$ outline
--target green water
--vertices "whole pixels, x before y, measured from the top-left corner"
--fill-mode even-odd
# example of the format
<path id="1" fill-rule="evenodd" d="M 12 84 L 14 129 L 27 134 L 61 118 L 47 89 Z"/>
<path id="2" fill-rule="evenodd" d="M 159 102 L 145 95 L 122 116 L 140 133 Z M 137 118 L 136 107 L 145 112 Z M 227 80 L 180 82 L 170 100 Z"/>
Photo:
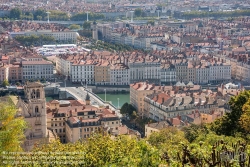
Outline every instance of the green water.
<path id="1" fill-rule="evenodd" d="M 118 99 L 116 98 L 119 98 L 119 107 L 120 109 L 122 105 L 127 102 L 128 103 L 130 103 L 130 94 L 128 93 L 111 94 L 109 94 L 107 93 L 106 96 L 106 101 L 110 101 L 109 102 L 111 101 L 113 105 L 116 105 L 114 106 L 118 107 Z M 58 97 L 57 96 L 53 97 L 49 96 L 46 96 L 46 100 L 47 102 L 52 100 L 54 99 L 58 99 Z M 105 101 L 105 94 L 103 93 L 99 94 L 95 94 Z"/>
<path id="2" fill-rule="evenodd" d="M 120 109 L 122 105 L 127 102 L 128 103 L 130 103 L 130 95 L 129 93 L 123 94 L 108 94 L 107 92 L 106 97 L 106 101 L 111 101 L 114 106 L 118 107 L 118 99 L 116 98 L 119 98 L 119 107 Z M 105 101 L 105 94 L 103 93 L 101 94 L 95 94 Z"/>

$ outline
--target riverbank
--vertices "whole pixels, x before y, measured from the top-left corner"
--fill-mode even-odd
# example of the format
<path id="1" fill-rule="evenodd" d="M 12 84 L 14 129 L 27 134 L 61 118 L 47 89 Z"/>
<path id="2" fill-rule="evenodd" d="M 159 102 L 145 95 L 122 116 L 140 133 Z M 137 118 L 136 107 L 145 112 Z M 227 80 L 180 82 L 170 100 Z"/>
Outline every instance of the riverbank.
<path id="1" fill-rule="evenodd" d="M 130 94 L 128 93 L 124 93 L 118 92 L 120 93 L 106 93 L 106 101 L 108 101 L 112 102 L 112 104 L 119 108 L 121 108 L 122 105 L 127 102 L 128 103 L 130 103 Z M 98 96 L 105 101 L 105 93 L 97 93 L 96 95 Z"/>

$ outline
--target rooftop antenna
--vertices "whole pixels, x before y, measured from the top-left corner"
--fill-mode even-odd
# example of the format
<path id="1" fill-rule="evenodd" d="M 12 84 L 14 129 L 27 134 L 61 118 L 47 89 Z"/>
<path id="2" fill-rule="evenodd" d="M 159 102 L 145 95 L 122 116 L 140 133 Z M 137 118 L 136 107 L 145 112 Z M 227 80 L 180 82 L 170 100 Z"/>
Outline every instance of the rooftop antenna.
<path id="1" fill-rule="evenodd" d="M 49 22 L 49 16 L 50 12 L 46 12 L 47 14 L 48 20 L 48 24 Z"/>

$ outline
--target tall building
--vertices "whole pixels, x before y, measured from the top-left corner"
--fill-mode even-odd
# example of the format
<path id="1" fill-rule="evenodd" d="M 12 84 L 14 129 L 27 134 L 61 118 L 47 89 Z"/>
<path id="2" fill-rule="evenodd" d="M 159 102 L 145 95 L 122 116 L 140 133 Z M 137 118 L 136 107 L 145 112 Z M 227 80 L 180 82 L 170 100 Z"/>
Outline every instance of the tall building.
<path id="1" fill-rule="evenodd" d="M 96 40 L 98 40 L 98 32 L 95 21 L 92 25 L 92 38 Z"/>
<path id="2" fill-rule="evenodd" d="M 18 115 L 23 116 L 25 120 L 28 124 L 28 128 L 26 129 L 25 134 L 26 139 L 23 146 L 25 151 L 29 151 L 33 148 L 35 144 L 43 144 L 48 143 L 51 139 L 55 139 L 55 136 L 51 131 L 47 130 L 47 122 L 46 101 L 44 88 L 42 84 L 37 82 L 30 82 L 32 83 L 27 83 L 24 88 L 25 96 L 26 97 L 21 98 L 20 96 L 17 105 L 18 109 L 19 107 L 18 114 Z"/>

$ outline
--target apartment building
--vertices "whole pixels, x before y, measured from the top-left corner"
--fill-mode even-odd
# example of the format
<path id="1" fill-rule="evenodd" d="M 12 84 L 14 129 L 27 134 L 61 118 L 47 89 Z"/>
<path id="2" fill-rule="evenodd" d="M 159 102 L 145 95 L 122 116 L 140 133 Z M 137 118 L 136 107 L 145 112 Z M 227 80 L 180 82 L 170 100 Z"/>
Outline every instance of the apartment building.
<path id="1" fill-rule="evenodd" d="M 28 31 L 23 34 L 28 36 L 31 35 L 42 35 L 54 37 L 56 41 L 67 41 L 72 43 L 76 43 L 77 39 L 77 37 L 80 35 L 75 31 L 60 31 L 44 30 L 39 30 L 35 31 Z"/>
<path id="2" fill-rule="evenodd" d="M 187 79 L 188 60 L 180 59 L 182 60 L 177 59 L 179 60 L 173 60 L 175 61 L 174 63 L 176 70 L 176 79 L 177 81 L 181 81 L 188 82 Z"/>
<path id="3" fill-rule="evenodd" d="M 73 143 L 80 140 L 84 140 L 90 137 L 93 133 L 103 131 L 109 131 L 111 128 L 114 133 L 115 130 L 118 134 L 118 128 L 120 125 L 120 121 L 119 117 L 114 114 L 108 107 L 101 109 L 100 113 L 100 109 L 90 105 L 90 100 L 88 94 L 86 97 L 86 105 L 80 106 L 80 108 L 77 108 L 73 111 L 69 110 L 69 117 L 66 122 L 66 142 L 73 142 Z"/>
<path id="4" fill-rule="evenodd" d="M 73 58 L 74 60 L 73 56 L 69 57 L 71 56 L 64 55 L 60 55 L 56 57 L 56 69 L 57 73 L 65 76 L 70 76 L 71 74 L 71 65 Z"/>
<path id="5" fill-rule="evenodd" d="M 241 62 L 237 62 L 236 67 L 237 67 L 236 74 L 236 79 L 242 81 L 250 82 L 250 65 L 249 63 Z"/>
<path id="6" fill-rule="evenodd" d="M 213 93 L 210 91 L 205 91 L 207 92 L 192 93 L 181 93 L 183 94 L 176 93 L 172 95 L 170 94 L 172 93 L 164 93 L 164 92 L 156 94 L 152 94 L 145 97 L 144 101 L 145 111 L 148 115 L 148 117 L 157 121 L 162 121 L 171 118 L 179 116 L 191 114 L 197 111 L 200 113 L 209 113 L 212 111 L 224 112 L 226 110 L 222 107 L 226 104 L 226 101 L 222 99 L 216 99 L 217 94 Z"/>
<path id="7" fill-rule="evenodd" d="M 112 65 L 110 67 L 110 85 L 129 85 L 129 68 L 123 64 L 121 63 Z"/>
<path id="8" fill-rule="evenodd" d="M 196 80 L 195 82 L 199 84 L 204 84 L 208 83 L 209 79 L 209 71 L 210 73 L 209 67 L 204 64 L 200 64 L 195 67 L 196 69 Z"/>
<path id="9" fill-rule="evenodd" d="M 71 77 L 71 81 L 74 83 L 81 83 L 85 85 L 85 84 L 89 84 L 94 85 L 95 83 L 95 65 L 96 63 L 91 60 L 83 61 L 85 60 L 80 60 L 80 61 L 72 63 L 71 66 L 71 73 L 70 71 Z"/>
<path id="10" fill-rule="evenodd" d="M 154 85 L 151 85 L 146 82 L 137 82 L 139 83 L 131 84 L 130 85 L 130 103 L 138 112 L 143 113 L 144 111 L 144 96 L 148 95 L 153 93 Z"/>
<path id="11" fill-rule="evenodd" d="M 172 84 L 176 83 L 176 70 L 174 65 L 172 64 L 162 64 L 161 69 L 161 84 Z"/>
<path id="12" fill-rule="evenodd" d="M 101 62 L 95 65 L 95 84 L 98 85 L 109 85 L 110 83 L 110 62 L 108 61 L 104 61 L 102 62 Z"/>
<path id="13" fill-rule="evenodd" d="M 45 60 L 41 61 L 22 61 L 23 76 L 23 80 L 40 79 L 51 79 L 53 75 L 53 66 L 52 62 L 44 61 Z"/>
<path id="14" fill-rule="evenodd" d="M 221 62 L 212 62 L 214 63 L 209 63 L 209 82 L 212 83 L 227 81 L 231 80 L 231 68 L 230 64 Z"/>
<path id="15" fill-rule="evenodd" d="M 23 72 L 23 70 L 21 66 L 19 65 L 10 64 L 9 67 L 9 74 L 8 78 L 9 82 L 22 82 L 23 76 L 22 77 L 23 73 L 22 70 Z"/>
<path id="16" fill-rule="evenodd" d="M 4 80 L 8 80 L 9 72 L 9 66 L 3 63 L 0 63 L 0 80 L 1 84 Z"/>
<path id="17" fill-rule="evenodd" d="M 161 74 L 161 64 L 159 60 L 155 59 L 154 60 L 146 59 L 145 58 L 143 59 L 135 60 L 134 62 L 130 62 L 128 63 L 130 74 L 130 83 L 133 83 L 142 81 L 146 81 L 146 80 L 151 83 L 160 84 Z"/>

